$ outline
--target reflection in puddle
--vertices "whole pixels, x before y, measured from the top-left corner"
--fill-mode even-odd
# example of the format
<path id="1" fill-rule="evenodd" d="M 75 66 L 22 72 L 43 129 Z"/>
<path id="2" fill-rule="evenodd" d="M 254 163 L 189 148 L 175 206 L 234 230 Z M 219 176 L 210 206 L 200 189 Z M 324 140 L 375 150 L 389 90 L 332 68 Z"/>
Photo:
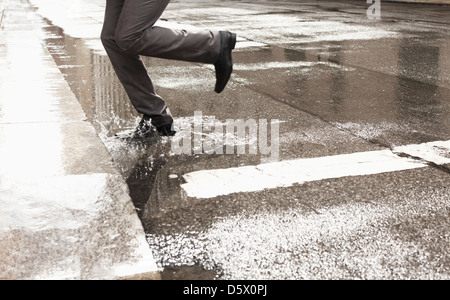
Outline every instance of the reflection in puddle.
<path id="1" fill-rule="evenodd" d="M 82 39 L 76 39 L 66 35 L 59 27 L 53 26 L 47 21 L 48 25 L 43 26 L 45 41 L 47 47 L 52 56 L 81 105 L 88 119 L 94 126 L 100 137 L 108 142 L 112 141 L 115 133 L 127 129 L 134 128 L 139 117 L 135 110 L 131 105 L 114 72 L 107 57 L 95 53 L 91 50 L 87 49 Z M 108 146 L 112 143 L 104 143 Z M 117 140 L 119 144 L 122 142 Z"/>
<path id="2" fill-rule="evenodd" d="M 145 206 L 150 197 L 151 193 L 153 189 L 157 174 L 164 166 L 166 162 L 164 159 L 158 159 L 151 161 L 139 162 L 135 165 L 126 181 L 130 190 L 130 196 L 136 208 L 139 217 L 142 218 L 142 214 Z"/>

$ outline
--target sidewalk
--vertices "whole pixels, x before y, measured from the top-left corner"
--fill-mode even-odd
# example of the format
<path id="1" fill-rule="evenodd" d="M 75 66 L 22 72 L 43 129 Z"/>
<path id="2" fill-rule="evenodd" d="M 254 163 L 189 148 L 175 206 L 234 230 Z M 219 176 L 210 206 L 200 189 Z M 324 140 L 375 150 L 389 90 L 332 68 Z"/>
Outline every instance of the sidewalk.
<path id="1" fill-rule="evenodd" d="M 0 279 L 128 279 L 132 278 L 159 279 L 159 274 L 141 225 L 129 196 L 127 186 L 123 178 L 114 168 L 111 157 L 90 123 L 86 121 L 85 114 L 50 55 L 42 45 L 32 21 L 24 8 L 25 2 L 18 0 L 0 0 L 0 8 L 6 3 L 6 12 L 0 28 L 0 230 Z"/>

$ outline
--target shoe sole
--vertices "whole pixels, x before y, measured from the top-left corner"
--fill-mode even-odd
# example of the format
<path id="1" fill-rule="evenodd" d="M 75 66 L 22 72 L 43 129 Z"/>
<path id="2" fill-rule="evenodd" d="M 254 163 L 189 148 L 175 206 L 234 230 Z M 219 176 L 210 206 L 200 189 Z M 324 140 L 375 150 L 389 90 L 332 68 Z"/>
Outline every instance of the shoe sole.
<path id="1" fill-rule="evenodd" d="M 230 44 L 231 67 L 230 72 L 231 73 L 227 74 L 227 78 L 223 88 L 219 89 L 217 89 L 216 87 L 215 92 L 219 94 L 220 93 L 224 90 L 231 76 L 231 74 L 233 70 L 233 62 L 232 55 L 231 51 L 236 48 L 235 47 L 237 40 L 237 35 L 234 33 L 230 33 L 228 40 Z"/>
<path id="2" fill-rule="evenodd" d="M 237 40 L 237 35 L 235 33 L 231 33 L 231 38 L 230 36 L 231 42 L 231 50 L 235 49 L 235 47 Z"/>

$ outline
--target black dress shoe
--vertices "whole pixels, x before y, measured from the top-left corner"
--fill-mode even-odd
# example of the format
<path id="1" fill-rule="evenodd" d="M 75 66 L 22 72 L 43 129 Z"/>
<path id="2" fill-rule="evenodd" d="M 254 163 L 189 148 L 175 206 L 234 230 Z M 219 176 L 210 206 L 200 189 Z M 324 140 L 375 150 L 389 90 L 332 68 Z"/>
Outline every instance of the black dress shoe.
<path id="1" fill-rule="evenodd" d="M 220 93 L 223 91 L 229 80 L 233 69 L 232 51 L 235 47 L 237 35 L 226 31 L 220 31 L 221 39 L 221 49 L 219 57 L 216 63 L 214 64 L 216 72 L 216 79 L 215 92 Z"/>
<path id="2" fill-rule="evenodd" d="M 172 126 L 173 122 L 172 123 L 157 125 L 155 125 L 155 127 L 157 131 L 160 136 L 174 136 L 176 133 L 177 132 L 172 130 Z"/>
<path id="3" fill-rule="evenodd" d="M 152 117 L 147 115 L 144 115 L 144 119 L 151 119 L 151 123 L 156 129 L 157 133 L 161 136 L 174 136 L 177 132 L 172 130 L 173 119 L 168 109 L 165 109 L 162 115 Z"/>
<path id="4" fill-rule="evenodd" d="M 150 120 L 144 116 L 137 127 L 133 133 L 132 140 L 141 140 L 146 141 L 154 139 L 163 136 L 174 136 L 176 133 L 176 131 L 173 131 L 172 128 L 173 121 L 169 123 L 161 124 L 153 125 L 155 124 L 150 124 Z M 153 130 L 156 129 L 156 133 L 155 130 Z"/>
<path id="5" fill-rule="evenodd" d="M 152 127 L 148 119 L 142 118 L 142 119 L 139 124 L 136 128 L 133 134 L 132 138 L 136 140 L 142 140 L 156 136 L 154 130 L 152 130 Z"/>

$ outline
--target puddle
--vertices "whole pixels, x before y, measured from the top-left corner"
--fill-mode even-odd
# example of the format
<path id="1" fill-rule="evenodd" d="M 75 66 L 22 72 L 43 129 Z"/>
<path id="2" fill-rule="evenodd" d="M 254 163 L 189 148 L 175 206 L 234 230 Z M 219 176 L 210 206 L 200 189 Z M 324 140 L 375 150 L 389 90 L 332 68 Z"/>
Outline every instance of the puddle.
<path id="1" fill-rule="evenodd" d="M 144 210 L 145 205 L 149 199 L 154 186 L 157 174 L 164 166 L 167 162 L 163 159 L 158 159 L 151 161 L 139 162 L 135 165 L 126 181 L 130 191 L 130 196 L 136 208 L 139 217 L 142 218 L 142 214 Z"/>
<path id="2" fill-rule="evenodd" d="M 48 19 L 43 19 L 41 24 L 44 41 L 47 48 L 82 107 L 89 121 L 93 126 L 110 153 L 118 169 L 126 180 L 129 189 L 129 193 L 138 215 L 142 222 L 146 232 L 152 231 L 143 218 L 144 208 L 149 200 L 155 184 L 157 176 L 167 163 L 170 152 L 167 141 L 161 140 L 154 142 L 146 143 L 119 137 L 120 133 L 131 132 L 139 122 L 140 116 L 132 106 L 115 74 L 108 57 L 99 52 L 88 48 L 83 40 L 66 35 L 62 29 L 53 25 Z M 215 278 L 219 272 L 213 266 L 207 269 L 201 266 L 200 262 L 196 265 L 186 265 L 182 263 L 174 265 L 161 259 L 160 265 L 162 278 L 166 280 L 180 280 L 189 279 L 210 280 Z M 158 248 L 162 245 L 153 245 Z M 142 59 L 147 63 L 146 58 Z"/>

